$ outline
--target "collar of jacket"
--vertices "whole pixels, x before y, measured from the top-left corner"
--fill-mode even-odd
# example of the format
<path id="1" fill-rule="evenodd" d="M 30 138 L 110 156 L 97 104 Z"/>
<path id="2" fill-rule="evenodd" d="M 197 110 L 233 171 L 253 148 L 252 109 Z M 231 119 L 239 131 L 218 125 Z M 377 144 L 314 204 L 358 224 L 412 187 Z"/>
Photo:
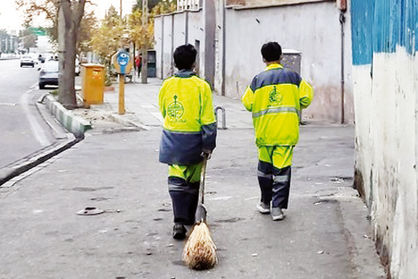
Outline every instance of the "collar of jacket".
<path id="1" fill-rule="evenodd" d="M 282 65 L 277 63 L 273 63 L 273 64 L 268 65 L 265 70 L 270 70 L 279 68 L 283 68 L 283 67 Z"/>
<path id="2" fill-rule="evenodd" d="M 188 78 L 197 74 L 194 71 L 190 70 L 183 70 L 185 69 L 181 70 L 174 74 L 174 76 L 182 78 Z"/>

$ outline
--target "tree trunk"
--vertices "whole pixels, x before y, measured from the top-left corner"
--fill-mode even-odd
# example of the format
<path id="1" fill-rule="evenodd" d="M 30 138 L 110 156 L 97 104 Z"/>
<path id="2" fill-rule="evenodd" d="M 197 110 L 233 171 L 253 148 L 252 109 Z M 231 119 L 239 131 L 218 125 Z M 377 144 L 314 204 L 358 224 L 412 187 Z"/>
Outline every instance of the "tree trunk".
<path id="1" fill-rule="evenodd" d="M 65 40 L 64 45 L 65 47 L 64 58 L 62 62 L 63 67 L 62 76 L 59 93 L 59 102 L 65 107 L 69 109 L 73 109 L 77 107 L 76 99 L 75 86 L 75 69 L 76 47 L 76 36 L 74 28 L 70 28 L 65 34 Z"/>
<path id="2" fill-rule="evenodd" d="M 146 48 L 142 48 L 141 51 L 142 57 L 142 61 L 141 78 L 141 82 L 142 84 L 146 84 L 147 82 L 148 71 L 147 67 L 148 61 L 147 49 Z"/>
<path id="3" fill-rule="evenodd" d="M 59 77 L 59 92 L 58 101 L 65 107 L 69 109 L 73 109 L 77 107 L 75 88 L 75 62 L 77 47 L 78 32 L 81 19 L 84 13 L 85 0 L 81 0 L 78 4 L 73 4 L 68 0 L 60 1 L 58 28 L 59 32 L 59 68 L 60 72 Z"/>

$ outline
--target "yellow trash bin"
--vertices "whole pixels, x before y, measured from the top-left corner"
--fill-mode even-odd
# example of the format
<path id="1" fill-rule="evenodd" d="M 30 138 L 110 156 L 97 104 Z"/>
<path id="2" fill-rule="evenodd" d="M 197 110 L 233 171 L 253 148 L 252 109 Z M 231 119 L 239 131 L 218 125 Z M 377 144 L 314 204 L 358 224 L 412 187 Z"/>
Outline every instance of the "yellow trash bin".
<path id="1" fill-rule="evenodd" d="M 99 104 L 103 103 L 104 90 L 105 80 L 105 70 L 103 65 L 95 64 L 82 64 L 82 93 L 83 97 L 84 105 Z"/>

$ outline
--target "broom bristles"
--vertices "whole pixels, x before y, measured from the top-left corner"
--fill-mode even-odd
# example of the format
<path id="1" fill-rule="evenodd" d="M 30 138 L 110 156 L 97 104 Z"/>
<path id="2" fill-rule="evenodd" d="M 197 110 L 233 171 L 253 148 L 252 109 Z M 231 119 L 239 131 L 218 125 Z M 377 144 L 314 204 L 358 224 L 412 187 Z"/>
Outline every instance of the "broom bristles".
<path id="1" fill-rule="evenodd" d="M 183 260 L 189 268 L 199 270 L 212 268 L 216 264 L 217 260 L 216 253 L 216 247 L 210 234 L 209 229 L 205 222 L 201 222 L 195 225 L 194 226 L 185 245 L 183 252 Z"/>

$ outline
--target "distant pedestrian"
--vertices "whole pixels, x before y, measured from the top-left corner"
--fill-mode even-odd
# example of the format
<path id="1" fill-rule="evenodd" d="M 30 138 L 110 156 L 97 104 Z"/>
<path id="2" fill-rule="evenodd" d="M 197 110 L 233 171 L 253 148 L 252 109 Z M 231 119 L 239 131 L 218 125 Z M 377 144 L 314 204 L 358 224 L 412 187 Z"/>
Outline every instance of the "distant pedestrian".
<path id="1" fill-rule="evenodd" d="M 188 44 L 177 47 L 174 53 L 174 62 L 179 71 L 172 77 L 165 80 L 159 92 L 159 107 L 164 119 L 159 158 L 160 162 L 169 164 L 168 181 L 168 188 L 172 201 L 174 217 L 173 238 L 178 239 L 184 239 L 186 232 L 185 225 L 194 225 L 198 196 L 199 184 L 203 158 L 202 153 L 210 155 L 215 147 L 217 130 L 212 100 L 212 94 L 210 86 L 207 82 L 197 76 L 193 71 L 197 53 L 196 49 L 192 45 Z"/>
<path id="2" fill-rule="evenodd" d="M 311 103 L 313 96 L 313 88 L 296 73 L 284 68 L 280 63 L 282 52 L 281 46 L 276 42 L 270 42 L 263 45 L 261 49 L 263 60 L 267 66 L 265 70 L 254 77 L 242 98 L 242 102 L 246 109 L 252 113 L 253 122 L 258 150 L 258 179 L 261 192 L 261 201 L 256 205 L 260 213 L 265 214 L 270 213 L 274 221 L 285 219 L 283 209 L 287 209 L 288 205 L 291 175 L 291 167 L 293 150 L 298 141 L 299 133 L 299 120 L 298 113 L 302 108 L 306 108 Z"/>
<path id="3" fill-rule="evenodd" d="M 142 68 L 142 56 L 140 53 L 135 59 L 135 64 L 137 72 L 137 73 L 139 79 L 140 75 Z"/>

